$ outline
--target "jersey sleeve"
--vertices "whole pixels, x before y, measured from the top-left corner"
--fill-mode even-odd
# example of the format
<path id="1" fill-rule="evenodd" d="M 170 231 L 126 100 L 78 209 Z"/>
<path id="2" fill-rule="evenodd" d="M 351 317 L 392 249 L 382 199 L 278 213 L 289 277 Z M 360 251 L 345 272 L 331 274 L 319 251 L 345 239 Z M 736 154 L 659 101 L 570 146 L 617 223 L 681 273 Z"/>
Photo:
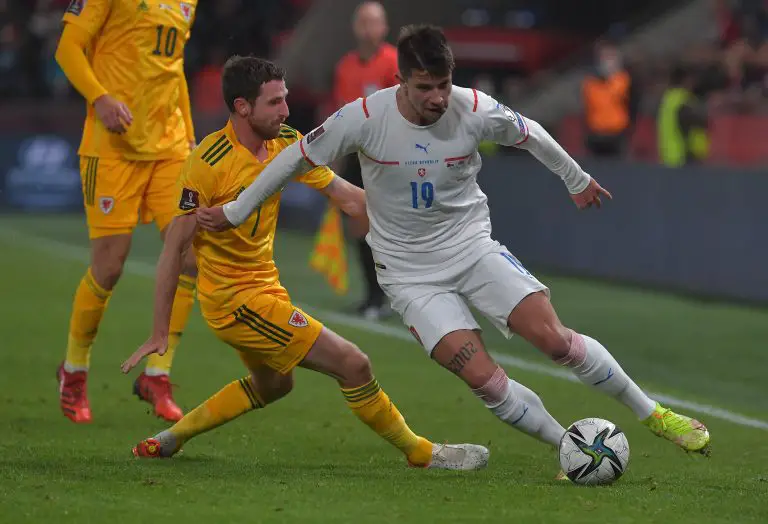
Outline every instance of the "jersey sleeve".
<path id="1" fill-rule="evenodd" d="M 215 182 L 217 178 L 211 171 L 211 167 L 193 153 L 188 158 L 184 165 L 178 184 L 178 203 L 176 211 L 176 215 L 184 215 L 192 213 L 198 208 L 202 206 L 209 207 L 213 201 L 216 189 Z"/>
<path id="2" fill-rule="evenodd" d="M 481 139 L 490 141 L 507 146 L 519 146 L 527 141 L 529 134 L 529 129 L 524 117 L 515 111 L 482 92 L 476 90 L 478 103 L 478 113 L 482 120 L 482 130 Z"/>
<path id="3" fill-rule="evenodd" d="M 63 22 L 75 25 L 87 31 L 91 37 L 95 36 L 100 30 L 106 21 L 110 11 L 112 0 L 71 0 L 71 1 L 63 17 Z"/>
<path id="4" fill-rule="evenodd" d="M 359 99 L 344 106 L 331 116 L 322 124 L 303 137 L 299 142 L 301 153 L 307 163 L 313 167 L 328 165 L 338 158 L 357 151 L 360 147 L 362 142 L 363 124 L 367 117 L 367 108 L 365 104 L 365 99 Z"/>
<path id="5" fill-rule="evenodd" d="M 319 190 L 323 189 L 330 184 L 335 176 L 334 172 L 326 166 L 318 166 L 300 175 L 296 179 L 296 181 L 304 184 L 314 189 Z M 297 130 L 295 130 L 298 140 L 301 140 L 303 137 L 302 133 Z"/>

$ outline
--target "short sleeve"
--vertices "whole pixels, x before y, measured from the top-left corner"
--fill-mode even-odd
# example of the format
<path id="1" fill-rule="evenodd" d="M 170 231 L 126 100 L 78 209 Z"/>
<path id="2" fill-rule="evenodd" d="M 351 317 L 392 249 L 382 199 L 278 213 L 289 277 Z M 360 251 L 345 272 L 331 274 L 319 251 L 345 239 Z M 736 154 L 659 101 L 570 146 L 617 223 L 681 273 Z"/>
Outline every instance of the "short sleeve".
<path id="1" fill-rule="evenodd" d="M 107 19 L 110 12 L 112 0 L 72 0 L 67 8 L 63 17 L 63 22 L 75 25 L 87 31 L 91 37 L 95 36 L 101 29 Z"/>
<path id="2" fill-rule="evenodd" d="M 528 139 L 529 129 L 524 117 L 515 111 L 484 93 L 477 91 L 478 101 L 478 114 L 482 120 L 482 139 L 508 146 L 520 146 Z"/>
<path id="3" fill-rule="evenodd" d="M 367 117 L 367 108 L 364 99 L 359 99 L 346 105 L 333 114 L 322 124 L 303 137 L 299 142 L 302 155 L 309 165 L 313 167 L 328 165 L 338 158 L 357 151 L 360 147 L 362 138 L 363 124 Z"/>
<path id="4" fill-rule="evenodd" d="M 212 172 L 210 166 L 198 158 L 193 153 L 187 160 L 184 165 L 178 184 L 178 203 L 176 211 L 176 215 L 184 215 L 189 214 L 201 206 L 208 207 L 211 205 L 215 196 L 215 189 L 214 185 L 216 178 Z"/>

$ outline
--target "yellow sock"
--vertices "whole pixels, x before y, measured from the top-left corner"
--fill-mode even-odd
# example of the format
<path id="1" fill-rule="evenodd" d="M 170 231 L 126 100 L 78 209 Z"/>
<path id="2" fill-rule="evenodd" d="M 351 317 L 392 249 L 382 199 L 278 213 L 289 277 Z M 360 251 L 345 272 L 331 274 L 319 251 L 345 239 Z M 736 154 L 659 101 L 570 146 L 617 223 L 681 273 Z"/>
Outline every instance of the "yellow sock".
<path id="1" fill-rule="evenodd" d="M 181 275 L 179 280 L 174 299 L 169 328 L 169 335 L 168 348 L 165 354 L 161 356 L 156 354 L 149 355 L 145 371 L 148 375 L 169 375 L 175 351 L 179 344 L 181 337 L 194 303 L 195 283 L 195 277 L 185 275 Z"/>
<path id="2" fill-rule="evenodd" d="M 80 370 L 87 370 L 89 366 L 92 343 L 97 333 L 102 316 L 112 292 L 103 288 L 96 282 L 89 267 L 85 275 L 81 280 L 76 292 L 71 315 L 66 358 L 66 364 L 69 371 Z"/>
<path id="3" fill-rule="evenodd" d="M 432 454 L 432 443 L 426 439 L 418 436 L 409 428 L 401 414 L 374 378 L 371 382 L 360 387 L 348 389 L 341 389 L 348 405 L 355 415 L 379 435 L 403 452 L 411 463 L 415 465 L 426 465 L 430 463 Z"/>
<path id="4" fill-rule="evenodd" d="M 177 440 L 177 447 L 181 446 L 186 440 L 215 428 L 251 410 L 264 407 L 264 403 L 253 388 L 249 376 L 245 378 L 232 382 L 187 414 L 169 430 Z"/>

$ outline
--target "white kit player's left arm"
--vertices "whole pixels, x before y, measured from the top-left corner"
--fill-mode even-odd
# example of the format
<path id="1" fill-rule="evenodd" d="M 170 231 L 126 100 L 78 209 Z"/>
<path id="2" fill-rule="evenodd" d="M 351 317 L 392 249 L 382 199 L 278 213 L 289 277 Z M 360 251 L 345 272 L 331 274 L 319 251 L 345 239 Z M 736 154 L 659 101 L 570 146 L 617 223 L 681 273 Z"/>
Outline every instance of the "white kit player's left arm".
<path id="1" fill-rule="evenodd" d="M 267 199 L 282 188 L 295 174 L 308 171 L 320 165 L 329 165 L 335 159 L 358 150 L 362 124 L 364 118 L 361 100 L 349 104 L 330 117 L 321 125 L 277 155 L 254 181 L 235 200 L 224 205 L 223 212 L 232 225 L 239 226 Z"/>
<path id="2" fill-rule="evenodd" d="M 512 146 L 529 151 L 534 157 L 563 180 L 571 194 L 578 194 L 585 190 L 590 182 L 591 178 L 579 165 L 539 123 L 525 117 L 503 105 L 484 93 L 478 92 L 478 112 L 484 120 L 483 139 L 493 141 L 502 145 Z"/>

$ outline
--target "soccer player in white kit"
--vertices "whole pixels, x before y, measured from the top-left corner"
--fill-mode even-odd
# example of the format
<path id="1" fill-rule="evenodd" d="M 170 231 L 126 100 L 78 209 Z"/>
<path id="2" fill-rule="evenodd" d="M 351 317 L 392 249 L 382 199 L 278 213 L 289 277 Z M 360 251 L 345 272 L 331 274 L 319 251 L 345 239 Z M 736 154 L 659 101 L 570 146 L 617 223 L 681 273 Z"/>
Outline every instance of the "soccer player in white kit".
<path id="1" fill-rule="evenodd" d="M 213 231 L 239 226 L 270 196 L 281 188 L 293 176 L 356 151 L 361 163 L 370 223 L 368 241 L 373 251 L 379 281 L 395 309 L 432 359 L 461 378 L 497 417 L 508 424 L 556 447 L 566 430 L 548 413 L 537 394 L 510 378 L 485 350 L 479 327 L 468 307 L 473 305 L 508 337 L 516 332 L 557 363 L 570 368 L 579 379 L 625 404 L 654 432 L 688 451 L 708 452 L 710 436 L 704 424 L 673 412 L 646 396 L 600 342 L 563 326 L 549 301 L 549 291 L 506 248 L 492 239 L 487 199 L 475 180 L 482 165 L 477 146 L 483 139 L 527 150 L 563 180 L 578 208 L 597 207 L 611 195 L 589 176 L 538 123 L 520 115 L 482 92 L 452 85 L 453 57 L 442 30 L 431 26 L 404 27 L 397 44 L 401 84 L 346 105 L 296 144 L 284 150 L 238 198 L 222 207 L 198 209 L 199 225 Z"/>

